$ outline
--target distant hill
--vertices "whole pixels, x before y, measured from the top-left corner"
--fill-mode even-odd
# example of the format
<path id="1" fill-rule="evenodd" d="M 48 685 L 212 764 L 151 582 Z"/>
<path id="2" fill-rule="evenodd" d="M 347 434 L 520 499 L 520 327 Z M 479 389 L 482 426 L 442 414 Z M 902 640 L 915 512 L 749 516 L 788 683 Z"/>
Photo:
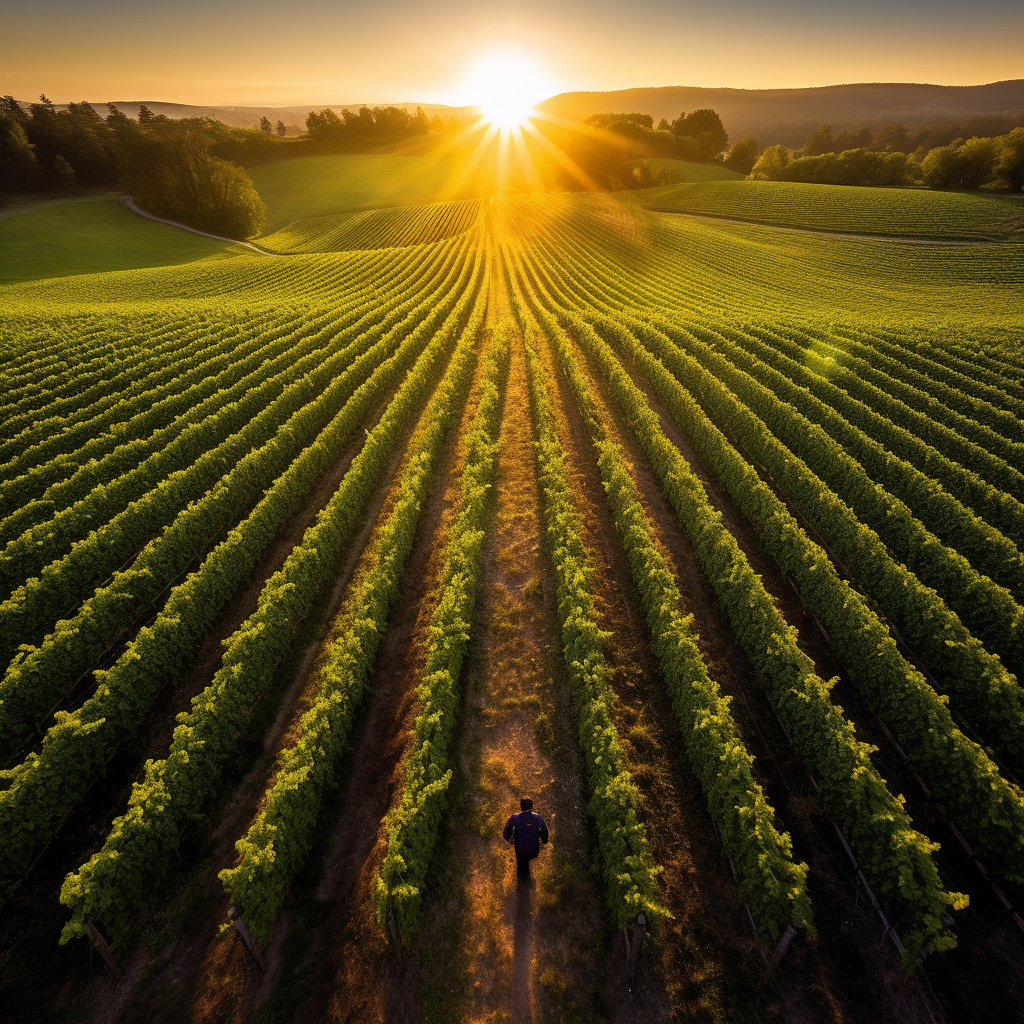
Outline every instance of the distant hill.
<path id="1" fill-rule="evenodd" d="M 899 123 L 910 125 L 966 122 L 996 115 L 1011 116 L 1024 113 L 1024 79 L 974 86 L 947 86 L 923 84 L 856 84 L 798 89 L 754 90 L 676 86 L 601 92 L 573 92 L 560 94 L 537 105 L 540 110 L 576 123 L 594 112 L 640 112 L 671 120 L 684 111 L 710 107 L 718 111 L 733 141 L 753 133 L 762 147 L 777 143 L 801 145 L 808 132 L 828 121 L 839 132 Z"/>
<path id="2" fill-rule="evenodd" d="M 327 107 L 339 111 L 345 108 L 355 110 L 364 105 L 363 101 L 333 102 L 293 106 L 221 106 L 193 105 L 156 101 L 140 100 L 136 101 L 115 101 L 115 105 L 129 117 L 137 118 L 139 107 L 144 104 L 155 114 L 177 119 L 191 117 L 210 117 L 230 126 L 253 128 L 265 115 L 274 125 L 279 120 L 284 122 L 292 135 L 305 130 L 305 119 L 310 110 L 321 110 Z M 453 115 L 460 120 L 473 114 L 478 108 L 466 107 L 453 107 L 437 104 L 408 102 L 385 104 L 367 102 L 368 107 L 374 105 L 405 107 L 412 111 L 420 105 L 430 118 L 439 113 L 446 119 Z M 107 102 L 88 101 L 103 117 L 107 112 Z M 20 101 L 26 107 L 33 101 Z"/>

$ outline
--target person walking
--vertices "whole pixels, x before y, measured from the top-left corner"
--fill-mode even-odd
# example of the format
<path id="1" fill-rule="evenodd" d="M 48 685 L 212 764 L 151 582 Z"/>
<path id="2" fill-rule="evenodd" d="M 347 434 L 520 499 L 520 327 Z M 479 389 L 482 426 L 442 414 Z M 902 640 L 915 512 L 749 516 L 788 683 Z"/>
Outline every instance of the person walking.
<path id="1" fill-rule="evenodd" d="M 547 827 L 543 818 L 532 810 L 533 800 L 524 796 L 520 801 L 520 812 L 510 816 L 504 827 L 502 835 L 506 842 L 514 845 L 516 857 L 518 880 L 530 880 L 530 861 L 538 856 L 541 842 L 547 844 L 549 836 Z"/>

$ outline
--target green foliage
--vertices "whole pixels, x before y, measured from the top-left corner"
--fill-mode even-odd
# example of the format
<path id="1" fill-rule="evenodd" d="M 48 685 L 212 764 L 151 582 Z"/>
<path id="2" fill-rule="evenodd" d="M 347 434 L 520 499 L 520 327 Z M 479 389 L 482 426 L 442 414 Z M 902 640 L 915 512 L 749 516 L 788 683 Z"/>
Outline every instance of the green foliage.
<path id="1" fill-rule="evenodd" d="M 836 185 L 895 186 L 907 184 L 913 180 L 915 168 L 910 157 L 900 152 L 883 153 L 861 148 L 810 156 L 796 156 L 784 146 L 776 145 L 765 150 L 750 170 L 751 180 L 785 181 Z"/>
<path id="2" fill-rule="evenodd" d="M 614 125 L 633 125 L 651 131 L 654 127 L 652 115 L 638 113 L 627 113 L 617 114 L 612 113 L 608 114 L 593 114 L 583 119 L 582 124 L 589 127 L 615 130 Z"/>
<path id="3" fill-rule="evenodd" d="M 694 183 L 648 193 L 637 200 L 650 209 L 712 215 L 824 231 L 956 239 L 1001 240 L 1024 228 L 1024 208 L 1010 199 L 993 196 L 949 194 L 903 189 L 864 189 L 814 184 L 751 180 L 747 181 Z"/>
<path id="4" fill-rule="evenodd" d="M 184 223 L 203 231 L 231 238 L 244 239 L 259 235 L 266 219 L 266 209 L 246 172 L 240 167 L 200 151 L 163 147 L 162 157 L 143 169 L 136 167 L 129 183 L 130 190 L 141 207 L 159 216 Z"/>
<path id="5" fill-rule="evenodd" d="M 527 342 L 527 364 L 535 432 L 535 449 L 543 499 L 544 532 L 555 575 L 557 602 L 565 660 L 578 719 L 578 732 L 591 792 L 589 810 L 595 822 L 607 900 L 617 927 L 627 927 L 641 911 L 652 921 L 666 914 L 656 901 L 656 882 L 658 871 L 640 815 L 640 795 L 626 766 L 612 711 L 611 669 L 603 652 L 603 640 L 589 583 L 589 561 L 583 542 L 583 528 L 573 497 L 540 359 L 531 341 Z"/>
<path id="6" fill-rule="evenodd" d="M 676 136 L 692 138 L 697 145 L 700 158 L 710 160 L 720 155 L 728 147 L 729 137 L 717 112 L 709 108 L 694 110 L 689 114 L 681 113 L 679 117 L 670 124 L 670 132 Z"/>
<path id="7" fill-rule="evenodd" d="M 680 339 L 714 379 L 733 390 L 768 426 L 793 454 L 800 456 L 926 587 L 933 588 L 972 631 L 1003 657 L 1012 672 L 1024 667 L 1024 612 L 1007 590 L 979 572 L 962 554 L 942 544 L 894 493 L 898 489 L 921 508 L 932 509 L 943 530 L 955 531 L 964 547 L 984 547 L 999 539 L 958 503 L 949 500 L 908 465 L 892 458 L 884 448 L 854 431 L 841 431 L 835 420 L 830 421 L 852 453 L 830 439 L 823 429 L 807 420 L 798 410 L 783 402 L 693 335 Z M 1014 546 L 1003 543 L 1004 555 L 1020 557 Z M 887 490 L 869 475 L 868 470 L 888 484 Z"/>
<path id="8" fill-rule="evenodd" d="M 127 813 L 116 820 L 103 848 L 64 882 L 61 898 L 72 910 L 72 919 L 65 928 L 62 942 L 80 933 L 86 919 L 102 920 L 115 935 L 122 934 L 129 915 L 145 902 L 154 882 L 162 878 L 187 826 L 216 794 L 221 773 L 238 755 L 239 744 L 271 682 L 274 669 L 290 645 L 295 626 L 304 619 L 334 577 L 340 556 L 358 528 L 360 517 L 407 425 L 426 395 L 463 324 L 474 289 L 469 289 L 441 332 L 429 344 L 351 466 L 342 483 L 283 566 L 265 585 L 256 610 L 229 640 L 219 669 L 209 687 L 194 699 L 191 712 L 181 715 L 167 759 L 148 763 L 144 780 L 134 787 Z"/>
<path id="9" fill-rule="evenodd" d="M 429 333 L 430 321 L 411 333 L 393 358 L 381 361 L 388 345 L 369 350 L 363 366 L 341 375 L 320 401 L 314 401 L 300 414 L 307 419 L 319 416 L 370 369 L 375 370 L 324 432 L 279 476 L 252 512 L 183 584 L 175 588 L 152 626 L 143 629 L 110 671 L 103 673 L 96 693 L 74 714 L 61 714 L 46 736 L 41 750 L 8 774 L 9 788 L 0 795 L 0 815 L 10 836 L 9 884 L 39 841 L 49 836 L 65 812 L 74 806 L 119 747 L 136 732 L 162 686 L 175 682 L 187 665 L 189 657 L 221 609 L 244 582 L 281 523 L 307 498 L 320 474 L 338 458 L 343 443 L 368 412 L 404 374 Z M 331 529 L 310 527 L 309 544 L 331 542 L 342 547 L 357 529 L 358 515 L 371 490 L 381 463 L 360 454 L 334 499 L 335 507 L 350 509 L 350 518 Z M 244 681 L 254 688 L 267 683 L 267 675 L 239 676 L 237 668 L 245 648 L 246 628 L 234 637 L 235 675 L 227 674 L 241 687 Z M 321 585 L 329 575 L 308 577 L 318 565 L 296 555 L 289 575 L 309 586 Z M 126 820 L 146 828 L 146 812 L 153 812 L 142 786 Z M 173 782 L 192 786 L 192 796 L 209 793 L 195 778 L 179 771 Z M 131 898 L 122 894 L 106 897 L 106 905 L 123 913 L 132 908 Z M 275 448 L 273 444 L 246 461 L 255 467 Z M 162 841 L 175 845 L 180 836 L 166 825 Z M 253 708 L 236 698 L 234 714 L 252 714 Z M 268 614 L 266 608 L 248 625 L 255 630 Z M 135 876 L 125 867 L 124 885 L 135 885 Z M 218 747 L 217 757 L 229 757 L 232 747 Z M 159 874 L 165 865 L 158 859 L 150 867 Z M 271 581 L 276 588 L 287 584 L 287 576 Z M 188 729 L 177 737 L 184 743 L 192 734 Z M 399 413 L 385 418 L 384 432 Z M 179 805 L 166 810 L 180 815 L 185 809 Z M 202 701 L 195 710 L 202 725 Z M 131 848 L 146 857 L 146 846 Z M 268 674 L 274 663 L 259 666 Z M 293 603 L 291 613 L 298 614 L 302 608 Z M 120 839 L 132 831 L 126 824 Z M 293 426 L 301 433 L 301 420 Z M 279 645 L 285 633 L 274 638 Z"/>
<path id="10" fill-rule="evenodd" d="M 747 136 L 734 144 L 726 156 L 724 162 L 725 166 L 745 176 L 750 174 L 758 160 L 760 152 L 756 138 L 752 136 Z"/>
<path id="11" fill-rule="evenodd" d="M 997 161 L 994 169 L 1001 186 L 1012 192 L 1019 192 L 1024 191 L 1024 127 L 1016 129 L 1002 137 Z"/>
<path id="12" fill-rule="evenodd" d="M 560 330 L 539 310 L 592 436 L 603 482 L 643 605 L 658 658 L 682 729 L 690 762 L 702 785 L 709 808 L 737 874 L 741 896 L 751 909 L 760 939 L 770 946 L 776 944 L 789 924 L 814 932 L 813 916 L 807 886 L 807 865 L 793 862 L 790 836 L 776 831 L 774 811 L 752 773 L 752 761 L 729 709 L 729 699 L 722 696 L 716 683 L 709 678 L 690 617 L 682 613 L 682 599 L 667 560 L 657 544 L 621 447 L 608 439 L 595 401 Z M 606 372 L 611 359 L 606 346 L 582 319 L 566 314 L 561 321 Z M 620 371 L 615 392 L 633 420 L 635 394 L 630 392 Z M 650 422 L 635 418 L 640 431 Z"/>
<path id="13" fill-rule="evenodd" d="M 664 434 L 656 416 L 638 390 L 621 372 L 604 377 L 623 396 L 632 395 L 627 408 L 642 446 L 652 461 L 742 644 L 803 759 L 821 780 L 820 799 L 844 826 L 870 879 L 902 931 L 910 965 L 921 950 L 949 948 L 953 943 L 941 920 L 947 906 L 961 904 L 964 898 L 944 892 L 930 854 L 936 847 L 913 829 L 900 801 L 892 796 L 868 758 L 869 748 L 856 740 L 853 728 L 829 698 L 830 685 L 817 678 L 810 661 L 797 646 L 795 631 L 784 620 L 680 453 Z M 643 365 L 663 400 L 666 371 L 651 358 Z"/>
<path id="14" fill-rule="evenodd" d="M 236 842 L 239 862 L 219 875 L 231 899 L 255 934 L 265 938 L 276 918 L 292 880 L 309 855 L 323 794 L 334 784 L 336 764 L 344 746 L 353 715 L 370 680 L 378 644 L 386 628 L 388 614 L 397 593 L 419 519 L 422 504 L 447 430 L 456 421 L 470 384 L 483 306 L 479 304 L 446 335 L 462 334 L 445 375 L 433 394 L 406 452 L 404 466 L 391 510 L 375 532 L 370 553 L 338 616 L 320 675 L 320 690 L 298 724 L 296 740 L 279 755 L 276 773 L 258 813 L 245 835 Z M 400 395 L 424 397 L 431 380 L 409 381 Z"/>
<path id="15" fill-rule="evenodd" d="M 343 151 L 380 145 L 397 139 L 427 135 L 430 131 L 430 125 L 422 109 L 417 107 L 415 115 L 410 115 L 406 109 L 392 106 L 370 108 L 364 105 L 355 112 L 343 108 L 340 116 L 329 108 L 310 112 L 306 119 L 307 137 L 320 152 Z"/>
<path id="16" fill-rule="evenodd" d="M 795 454 L 791 432 L 779 430 L 784 416 L 845 474 L 855 471 L 836 445 L 788 405 L 767 418 L 768 431 L 747 388 L 732 394 L 727 385 L 740 383 L 734 374 L 701 372 L 693 360 L 654 331 L 641 328 L 641 340 L 690 394 L 663 380 L 661 388 L 701 453 L 760 532 L 765 548 L 795 581 L 805 603 L 821 620 L 851 677 L 871 708 L 889 724 L 915 767 L 978 849 L 984 852 L 1007 886 L 1024 892 L 1024 794 L 1001 778 L 987 754 L 954 725 L 945 702 L 900 655 L 895 643 L 864 599 L 840 578 L 825 552 L 809 539 L 779 499 L 718 431 L 727 427 L 752 461 L 764 466 L 782 492 L 804 514 L 902 629 L 905 623 L 911 643 L 920 639 L 916 622 L 929 622 L 928 635 L 948 652 L 946 665 L 962 647 L 956 674 L 946 676 L 955 703 L 987 725 L 998 744 L 1011 752 L 1017 765 L 1024 762 L 1024 695 L 995 659 L 990 659 L 948 610 L 904 568 L 889 560 L 880 542 Z M 649 358 L 644 369 L 656 373 Z M 703 422 L 709 416 L 719 430 Z"/>
<path id="17" fill-rule="evenodd" d="M 398 802 L 387 815 L 385 847 L 375 884 L 375 901 L 378 924 L 384 927 L 388 910 L 393 908 L 401 933 L 408 936 L 417 924 L 427 870 L 444 815 L 451 778 L 449 750 L 458 719 L 460 679 L 481 570 L 481 552 L 486 534 L 489 498 L 497 462 L 503 393 L 510 355 L 510 324 L 504 320 L 497 327 L 483 362 L 481 392 L 477 411 L 464 442 L 466 460 L 461 480 L 459 501 L 453 512 L 440 576 L 438 601 L 430 622 L 427 653 L 422 678 L 417 690 L 418 709 L 413 727 L 413 742 L 403 761 L 404 786 Z"/>
<path id="18" fill-rule="evenodd" d="M 990 178 L 999 155 L 998 145 L 994 139 L 984 138 L 973 138 L 966 140 L 957 140 L 949 145 L 932 149 L 925 157 L 921 164 L 921 173 L 926 183 L 933 188 L 952 188 L 975 189 Z"/>

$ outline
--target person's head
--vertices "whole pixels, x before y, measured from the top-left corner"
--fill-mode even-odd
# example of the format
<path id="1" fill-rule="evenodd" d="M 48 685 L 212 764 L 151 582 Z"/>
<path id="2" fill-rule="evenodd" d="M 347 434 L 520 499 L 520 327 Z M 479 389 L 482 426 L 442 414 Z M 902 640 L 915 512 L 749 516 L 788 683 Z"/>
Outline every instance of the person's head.
<path id="1" fill-rule="evenodd" d="M 520 807 L 521 811 L 528 811 L 532 810 L 533 802 L 531 798 L 527 797 L 523 797 L 520 801 Z"/>

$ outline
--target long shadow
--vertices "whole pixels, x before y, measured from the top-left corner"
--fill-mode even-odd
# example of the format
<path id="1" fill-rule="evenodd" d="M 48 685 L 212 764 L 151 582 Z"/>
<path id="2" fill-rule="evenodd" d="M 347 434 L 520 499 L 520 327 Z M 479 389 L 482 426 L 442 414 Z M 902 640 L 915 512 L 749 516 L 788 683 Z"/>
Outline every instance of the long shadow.
<path id="1" fill-rule="evenodd" d="M 511 1017 L 513 1024 L 534 1024 L 533 964 L 534 952 L 535 881 L 532 877 L 528 880 L 517 880 L 514 892 L 513 951 L 511 1005 Z"/>

